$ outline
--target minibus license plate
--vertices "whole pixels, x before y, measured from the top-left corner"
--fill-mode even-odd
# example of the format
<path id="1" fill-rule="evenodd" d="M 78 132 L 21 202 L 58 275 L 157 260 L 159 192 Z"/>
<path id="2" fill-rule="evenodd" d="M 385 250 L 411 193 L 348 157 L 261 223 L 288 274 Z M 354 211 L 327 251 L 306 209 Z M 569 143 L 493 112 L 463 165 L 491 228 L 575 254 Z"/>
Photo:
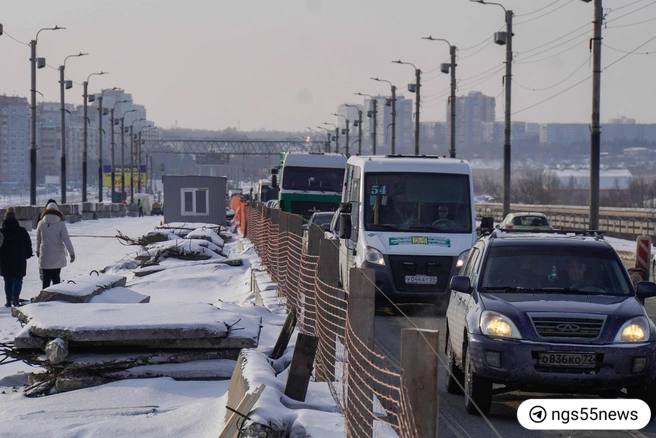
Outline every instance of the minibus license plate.
<path id="1" fill-rule="evenodd" d="M 419 275 L 405 275 L 405 284 L 428 285 L 436 285 L 438 280 L 437 276 Z"/>

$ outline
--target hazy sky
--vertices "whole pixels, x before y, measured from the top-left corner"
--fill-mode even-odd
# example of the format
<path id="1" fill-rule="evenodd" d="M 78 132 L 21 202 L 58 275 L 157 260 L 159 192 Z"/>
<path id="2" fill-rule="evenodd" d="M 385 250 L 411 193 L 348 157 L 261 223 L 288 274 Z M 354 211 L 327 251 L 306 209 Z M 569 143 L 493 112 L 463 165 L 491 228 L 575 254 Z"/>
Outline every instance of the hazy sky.
<path id="1" fill-rule="evenodd" d="M 368 79 L 376 75 L 396 82 L 402 90 L 414 78 L 410 67 L 391 64 L 397 57 L 416 63 L 424 72 L 422 120 L 444 120 L 448 76 L 435 69 L 449 58 L 447 45 L 419 40 L 425 34 L 446 38 L 463 49 L 491 40 L 493 32 L 504 26 L 502 9 L 456 0 L 3 0 L 0 21 L 11 36 L 27 42 L 41 26 L 64 25 L 68 30 L 40 33 L 38 54 L 57 67 L 66 55 L 86 50 L 91 56 L 68 60 L 67 77 L 81 83 L 89 72 L 105 69 L 112 74 L 92 79 L 90 90 L 118 86 L 133 94 L 136 101 L 146 105 L 149 117 L 162 126 L 220 129 L 230 125 L 246 129 L 301 129 L 334 119 L 330 114 L 343 102 L 360 103 L 355 91 L 368 93 L 387 92 L 387 87 Z M 516 56 L 513 107 L 515 120 L 550 122 L 586 122 L 590 119 L 591 85 L 589 80 L 556 98 L 528 110 L 520 111 L 565 89 L 590 75 L 588 39 L 592 31 L 592 4 L 576 0 L 507 0 L 502 3 L 517 13 L 514 46 Z M 656 38 L 637 51 L 644 54 L 629 56 L 603 73 L 602 120 L 624 115 L 655 124 Z M 608 18 L 602 64 L 607 65 L 656 35 L 656 0 L 604 0 Z M 484 43 L 475 49 L 459 51 L 459 94 L 478 89 L 497 98 L 497 120 L 503 120 L 502 71 L 504 47 Z M 0 35 L 1 93 L 29 95 L 29 49 Z M 58 100 L 58 72 L 46 68 L 38 73 L 38 88 L 48 100 Z M 81 86 L 77 85 L 66 93 L 68 102 L 81 103 Z M 542 12 L 521 16 L 546 6 Z"/>

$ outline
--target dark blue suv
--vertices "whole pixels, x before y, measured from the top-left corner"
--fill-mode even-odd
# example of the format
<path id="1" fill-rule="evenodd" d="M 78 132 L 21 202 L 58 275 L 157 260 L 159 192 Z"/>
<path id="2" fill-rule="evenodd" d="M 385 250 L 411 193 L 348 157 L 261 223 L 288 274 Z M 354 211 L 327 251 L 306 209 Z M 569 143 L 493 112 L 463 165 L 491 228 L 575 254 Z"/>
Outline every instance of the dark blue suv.
<path id="1" fill-rule="evenodd" d="M 644 308 L 644 298 L 656 296 L 656 284 L 641 282 L 634 289 L 627 272 L 613 248 L 597 234 L 496 232 L 481 238 L 473 246 L 459 275 L 450 280 L 451 293 L 447 313 L 447 332 L 446 353 L 450 370 L 447 391 L 454 393 L 465 390 L 465 407 L 469 413 L 488 413 L 493 393 L 518 390 L 543 392 L 596 394 L 617 397 L 623 389 L 631 396 L 649 401 L 656 362 L 656 331 Z"/>

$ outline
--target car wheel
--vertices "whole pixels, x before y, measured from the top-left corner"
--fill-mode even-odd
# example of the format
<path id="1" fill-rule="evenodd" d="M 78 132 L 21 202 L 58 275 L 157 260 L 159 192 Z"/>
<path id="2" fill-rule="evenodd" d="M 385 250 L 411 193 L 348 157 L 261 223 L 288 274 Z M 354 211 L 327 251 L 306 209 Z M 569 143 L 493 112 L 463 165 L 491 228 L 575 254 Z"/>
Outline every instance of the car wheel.
<path id="1" fill-rule="evenodd" d="M 652 413 L 652 418 L 656 417 L 656 382 L 651 382 L 641 386 L 631 387 L 627 388 L 627 394 L 629 398 L 639 399 L 645 402 L 649 407 Z"/>
<path id="2" fill-rule="evenodd" d="M 492 383 L 487 379 L 479 376 L 474 372 L 472 362 L 469 346 L 467 346 L 464 358 L 464 378 L 465 406 L 468 413 L 477 415 L 489 413 L 492 395 Z"/>
<path id="3" fill-rule="evenodd" d="M 448 393 L 453 394 L 462 394 L 463 378 L 463 372 L 457 367 L 456 362 L 455 354 L 454 354 L 451 341 L 447 338 L 447 349 L 446 353 L 447 361 L 447 372 L 448 372 L 446 389 Z"/>

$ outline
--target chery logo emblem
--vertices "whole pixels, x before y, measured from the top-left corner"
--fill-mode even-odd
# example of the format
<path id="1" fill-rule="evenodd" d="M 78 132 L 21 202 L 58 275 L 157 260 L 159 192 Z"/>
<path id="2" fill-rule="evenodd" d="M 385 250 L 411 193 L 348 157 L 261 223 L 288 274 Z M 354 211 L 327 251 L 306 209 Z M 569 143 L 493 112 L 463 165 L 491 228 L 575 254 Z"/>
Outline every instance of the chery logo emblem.
<path id="1" fill-rule="evenodd" d="M 572 333 L 579 332 L 581 328 L 578 324 L 572 323 L 564 323 L 557 325 L 556 328 L 558 331 L 568 333 Z"/>

